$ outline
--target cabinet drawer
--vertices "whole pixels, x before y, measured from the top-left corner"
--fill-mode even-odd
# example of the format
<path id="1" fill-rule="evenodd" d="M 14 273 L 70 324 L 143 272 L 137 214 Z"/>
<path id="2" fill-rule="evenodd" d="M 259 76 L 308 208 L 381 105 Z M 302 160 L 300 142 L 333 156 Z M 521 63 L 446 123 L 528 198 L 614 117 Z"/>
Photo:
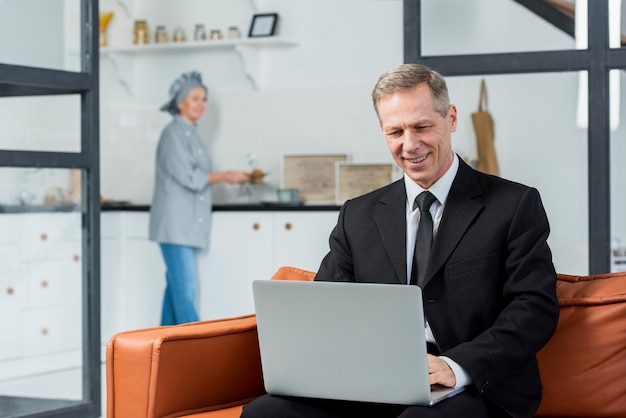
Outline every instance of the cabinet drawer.
<path id="1" fill-rule="evenodd" d="M 329 236 L 337 221 L 338 214 L 335 210 L 326 212 L 303 213 L 289 212 L 275 212 L 275 221 L 276 227 L 274 261 L 274 270 L 284 265 L 293 266 L 313 271 L 317 271 L 322 260 L 329 250 Z"/>
<path id="2" fill-rule="evenodd" d="M 0 272 L 14 272 L 18 271 L 19 267 L 19 250 L 17 244 L 0 244 Z"/>
<path id="3" fill-rule="evenodd" d="M 28 308 L 34 308 L 58 306 L 81 306 L 81 264 L 77 262 L 53 261 L 45 262 L 30 262 L 25 265 L 25 274 L 27 286 L 27 300 L 25 306 Z"/>
<path id="4" fill-rule="evenodd" d="M 121 234 L 121 220 L 122 214 L 114 212 L 115 213 L 110 213 L 101 213 L 101 218 L 100 232 L 101 238 L 119 238 Z"/>
<path id="5" fill-rule="evenodd" d="M 58 248 L 65 241 L 70 241 L 81 242 L 81 231 L 80 214 L 27 214 L 23 215 L 21 234 L 22 254 L 22 258 L 27 260 L 40 259 L 50 259 L 52 254 L 58 254 Z"/>
<path id="6" fill-rule="evenodd" d="M 18 215 L 12 215 L 2 214 L 0 217 L 0 243 L 18 243 L 20 235 L 20 226 L 19 219 Z"/>
<path id="7" fill-rule="evenodd" d="M 22 355 L 25 356 L 43 354 L 79 348 L 81 344 L 81 318 L 80 311 L 70 310 L 60 307 L 36 309 L 23 311 L 21 324 L 22 346 Z"/>
<path id="8" fill-rule="evenodd" d="M 18 280 L 18 274 L 15 272 L 8 273 L 4 272 L 0 272 L 0 360 L 3 360 L 20 356 L 20 332 L 19 311 L 21 304 L 20 300 L 23 293 Z"/>
<path id="9" fill-rule="evenodd" d="M 19 321 L 0 324 L 0 361 L 8 360 L 20 357 L 21 353 L 20 338 Z M 6 318 L 5 314 L 9 314 L 11 318 L 15 318 L 15 312 L 5 312 L 4 308 L 0 306 L 0 315 Z"/>
<path id="10" fill-rule="evenodd" d="M 24 282 L 20 280 L 18 272 L 4 272 L 0 271 L 0 307 L 6 308 L 9 307 L 16 310 L 21 305 L 17 302 L 24 297 Z M 12 318 L 9 316 L 0 316 L 0 324 L 7 318 Z"/>
<path id="11" fill-rule="evenodd" d="M 127 212 L 123 214 L 123 228 L 125 237 L 132 239 L 141 239 L 145 240 L 148 239 L 149 229 L 149 213 L 141 213 Z"/>
<path id="12" fill-rule="evenodd" d="M 274 228 L 272 212 L 215 212 L 213 216 L 209 254 L 201 254 L 198 258 L 200 281 L 200 316 L 204 319 L 210 319 L 244 315 L 254 312 L 251 282 L 256 279 L 269 279 L 274 272 L 273 267 Z"/>
<path id="13" fill-rule="evenodd" d="M 21 261 L 40 261 L 52 260 L 80 262 L 82 258 L 82 243 L 79 241 L 68 241 L 58 240 L 56 241 L 42 242 L 35 245 L 27 246 L 23 246 L 21 249 Z"/>

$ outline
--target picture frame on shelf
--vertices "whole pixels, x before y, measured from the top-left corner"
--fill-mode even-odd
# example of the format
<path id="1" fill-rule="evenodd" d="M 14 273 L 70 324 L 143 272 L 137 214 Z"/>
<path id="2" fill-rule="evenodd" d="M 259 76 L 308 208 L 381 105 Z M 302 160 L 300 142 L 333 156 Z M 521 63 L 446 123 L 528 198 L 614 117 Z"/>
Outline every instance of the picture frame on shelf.
<path id="1" fill-rule="evenodd" d="M 278 13 L 263 13 L 253 15 L 248 36 L 251 38 L 256 37 L 261 37 L 274 36 L 278 19 Z"/>
<path id="2" fill-rule="evenodd" d="M 390 163 L 358 163 L 346 161 L 337 161 L 335 164 L 335 174 L 336 178 L 335 182 L 336 188 L 335 196 L 336 200 L 336 204 L 342 205 L 345 201 L 367 193 L 387 185 L 394 181 L 393 176 L 393 169 L 394 165 Z"/>
<path id="3" fill-rule="evenodd" d="M 282 164 L 281 175 L 281 179 L 282 189 L 299 189 L 299 198 L 306 201 L 307 203 L 328 204 L 334 203 L 336 199 L 335 194 L 336 184 L 335 186 L 336 171 L 335 166 L 337 162 L 348 161 L 349 159 L 348 154 L 307 154 L 303 155 L 284 155 Z"/>

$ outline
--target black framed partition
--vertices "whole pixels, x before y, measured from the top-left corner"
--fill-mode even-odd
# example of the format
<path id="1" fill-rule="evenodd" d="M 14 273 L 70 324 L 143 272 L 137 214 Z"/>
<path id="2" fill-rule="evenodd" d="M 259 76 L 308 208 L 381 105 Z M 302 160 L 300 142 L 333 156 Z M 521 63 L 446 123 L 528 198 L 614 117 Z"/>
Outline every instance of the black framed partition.
<path id="1" fill-rule="evenodd" d="M 99 0 L 10 0 L 4 4 L 4 31 L 8 26 L 21 46 L 13 50 L 0 48 L 0 100 L 5 118 L 0 124 L 0 176 L 5 178 L 0 207 L 0 220 L 5 227 L 0 244 L 12 267 L 0 270 L 0 283 L 5 300 L 4 309 L 16 308 L 0 319 L 0 325 L 21 334 L 8 342 L 15 350 L 0 352 L 0 361 L 5 372 L 0 379 L 0 417 L 99 417 L 101 413 L 100 293 L 99 55 L 98 50 Z M 62 389 L 69 383 L 75 388 L 76 395 L 66 396 Z M 30 33 L 38 21 L 47 28 L 43 33 Z M 71 180 L 75 189 L 70 196 L 65 185 Z"/>
<path id="2" fill-rule="evenodd" d="M 604 273 L 611 271 L 611 203 L 609 101 L 609 69 L 626 69 L 626 50 L 609 47 L 608 33 L 609 9 L 607 0 L 588 1 L 587 19 L 588 47 L 584 49 L 491 53 L 464 55 L 423 55 L 422 50 L 422 0 L 403 0 L 404 20 L 404 61 L 419 63 L 435 68 L 447 76 L 544 73 L 587 71 L 588 78 L 587 185 L 589 274 Z M 540 16 L 569 35 L 573 35 L 573 20 L 554 10 L 544 0 L 509 0 L 516 2 Z"/>

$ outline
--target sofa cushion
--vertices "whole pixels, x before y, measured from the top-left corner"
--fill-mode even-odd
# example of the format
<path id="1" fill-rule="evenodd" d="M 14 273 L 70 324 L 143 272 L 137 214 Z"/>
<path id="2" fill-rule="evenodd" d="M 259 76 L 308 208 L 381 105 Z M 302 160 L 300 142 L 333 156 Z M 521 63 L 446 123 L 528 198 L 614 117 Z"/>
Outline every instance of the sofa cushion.
<path id="1" fill-rule="evenodd" d="M 543 400 L 535 416 L 540 417 L 592 417 L 596 418 L 625 416 L 626 407 L 626 272 L 588 276 L 558 275 L 557 292 L 560 309 L 560 317 L 555 334 L 538 354 L 539 366 L 544 387 Z"/>

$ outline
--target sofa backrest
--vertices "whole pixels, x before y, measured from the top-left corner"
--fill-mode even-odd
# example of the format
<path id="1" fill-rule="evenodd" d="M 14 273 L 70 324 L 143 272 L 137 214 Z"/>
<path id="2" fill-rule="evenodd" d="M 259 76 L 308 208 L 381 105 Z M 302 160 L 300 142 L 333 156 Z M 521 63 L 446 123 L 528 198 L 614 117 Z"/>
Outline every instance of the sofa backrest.
<path id="1" fill-rule="evenodd" d="M 280 267 L 272 277 L 272 280 L 283 280 L 306 281 L 313 281 L 316 273 L 314 272 L 301 269 L 294 267 L 284 266 Z"/>
<path id="2" fill-rule="evenodd" d="M 539 367 L 544 388 L 542 402 L 535 416 L 540 417 L 626 417 L 626 272 L 585 276 L 558 275 L 557 292 L 560 309 L 560 317 L 555 334 L 538 354 Z"/>

